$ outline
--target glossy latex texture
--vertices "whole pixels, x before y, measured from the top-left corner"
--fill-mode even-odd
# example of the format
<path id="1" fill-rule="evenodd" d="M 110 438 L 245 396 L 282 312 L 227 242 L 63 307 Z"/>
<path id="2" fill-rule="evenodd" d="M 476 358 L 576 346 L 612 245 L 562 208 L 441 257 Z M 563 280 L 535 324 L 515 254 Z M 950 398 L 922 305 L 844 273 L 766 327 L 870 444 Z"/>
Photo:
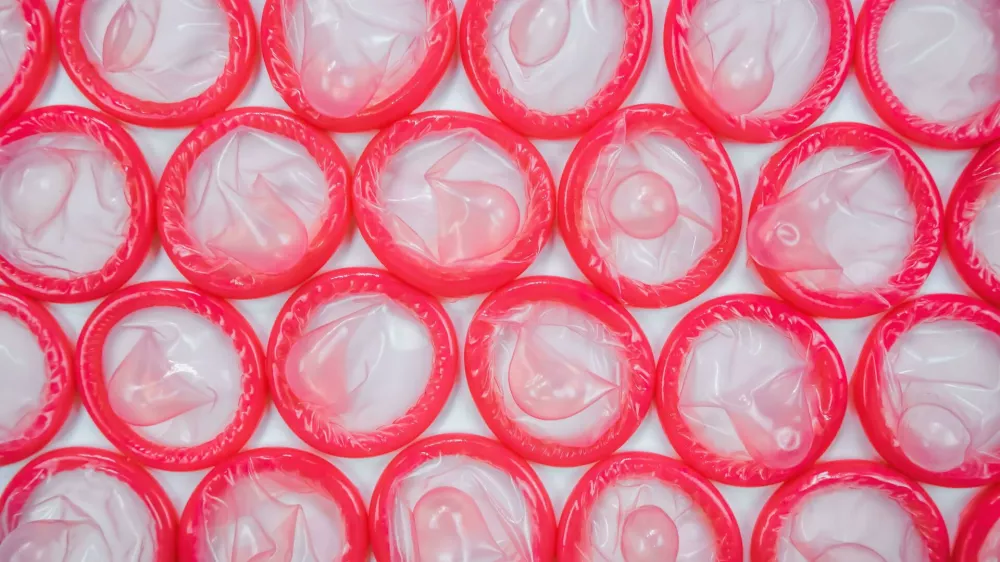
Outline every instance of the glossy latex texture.
<path id="1" fill-rule="evenodd" d="M 133 312 L 113 327 L 104 344 L 103 361 L 108 400 L 112 412 L 139 435 L 155 443 L 170 447 L 190 447 L 211 441 L 224 431 L 234 418 L 242 392 L 240 359 L 232 342 L 216 325 L 194 313 L 176 307 L 152 307 Z"/>
<path id="2" fill-rule="evenodd" d="M 15 266 L 25 271 L 60 279 L 70 279 L 101 270 L 124 242 L 131 209 L 125 190 L 125 176 L 119 163 L 109 151 L 88 136 L 66 133 L 42 133 L 13 142 L 0 149 L 0 253 Z"/>
<path id="3" fill-rule="evenodd" d="M 40 347 L 37 338 L 23 323 L 8 314 L 0 313 L 0 385 L 4 390 L 0 395 L 0 442 L 5 442 L 23 435 L 29 426 L 35 422 L 43 407 L 46 390 L 49 380 L 49 369 L 44 352 Z"/>
<path id="4" fill-rule="evenodd" d="M 9 562 L 156 562 L 158 548 L 154 523 L 147 507 L 133 489 L 124 482 L 106 473 L 86 468 L 51 473 L 32 492 L 18 512 L 16 526 L 10 527 L 12 513 L 2 513 L 3 526 L 0 530 L 0 559 Z"/>
<path id="5" fill-rule="evenodd" d="M 972 242 L 976 252 L 983 258 L 994 275 L 1000 274 L 1000 181 L 993 180 L 989 186 L 985 187 L 980 199 L 975 205 L 980 208 L 972 220 L 971 230 L 972 234 Z"/>
<path id="6" fill-rule="evenodd" d="M 80 39 L 87 57 L 102 78 L 116 90 L 139 99 L 162 103 L 174 103 L 198 96 L 211 87 L 222 74 L 229 58 L 229 25 L 227 15 L 217 0 L 87 0 L 82 6 Z"/>
<path id="7" fill-rule="evenodd" d="M 28 26 L 19 0 L 1 0 L 0 5 L 0 92 L 4 92 L 13 84 L 15 76 L 21 69 L 22 62 L 27 50 L 26 35 Z"/>
<path id="8" fill-rule="evenodd" d="M 1000 521 L 996 521 L 992 526 L 986 536 L 978 553 L 978 557 L 976 562 L 992 562 L 996 560 L 1000 560 Z M 965 559 L 955 559 L 959 562 L 965 562 Z"/>

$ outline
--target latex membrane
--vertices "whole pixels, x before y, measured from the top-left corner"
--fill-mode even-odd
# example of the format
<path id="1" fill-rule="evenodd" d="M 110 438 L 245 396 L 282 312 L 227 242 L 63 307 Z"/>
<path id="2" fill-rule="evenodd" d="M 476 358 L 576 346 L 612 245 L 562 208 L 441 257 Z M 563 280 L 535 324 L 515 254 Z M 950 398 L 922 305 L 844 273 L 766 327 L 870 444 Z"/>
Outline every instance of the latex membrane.
<path id="1" fill-rule="evenodd" d="M 286 11 L 283 17 L 289 51 L 301 81 L 302 92 L 309 104 L 324 115 L 340 118 L 350 117 L 384 101 L 398 92 L 414 77 L 425 59 L 428 48 L 428 33 L 434 23 L 428 20 L 425 0 L 291 0 L 283 4 Z"/>
<path id="2" fill-rule="evenodd" d="M 448 132 L 431 133 L 403 146 L 387 163 L 380 180 L 380 202 L 386 217 L 385 222 L 396 243 L 423 258 L 442 266 L 489 267 L 502 261 L 514 243 L 526 216 L 526 178 L 503 149 L 474 129 L 459 129 Z"/>
<path id="3" fill-rule="evenodd" d="M 172 307 L 153 307 L 140 310 L 127 316 L 112 329 L 104 343 L 103 363 L 109 403 L 114 414 L 144 438 L 166 447 L 190 447 L 208 442 L 224 431 L 235 415 L 242 392 L 241 380 L 243 375 L 239 357 L 233 343 L 218 326 L 192 312 Z"/>
<path id="4" fill-rule="evenodd" d="M 531 110 L 549 114 L 563 114 L 582 108 L 614 78 L 624 47 L 626 35 L 626 19 L 620 0 L 498 0 L 489 19 L 487 55 L 501 86 Z"/>
<path id="5" fill-rule="evenodd" d="M 780 273 L 790 280 L 815 291 L 853 293 L 873 291 L 885 285 L 901 268 L 911 249 L 915 234 L 916 212 L 904 183 L 895 155 L 887 150 L 860 151 L 847 147 L 833 147 L 821 151 L 798 165 L 789 178 L 778 200 L 758 208 L 748 223 L 747 242 L 749 255 L 760 266 Z"/>
<path id="6" fill-rule="evenodd" d="M 978 561 L 983 562 L 992 562 L 996 560 L 1000 560 L 1000 521 L 994 523 L 987 535 L 978 553 Z"/>
<path id="7" fill-rule="evenodd" d="M 227 15 L 218 0 L 87 0 L 83 5 L 81 16 L 81 41 L 90 62 L 110 86 L 123 93 L 147 101 L 163 103 L 174 103 L 198 96 L 211 87 L 222 74 L 229 57 L 229 29 Z"/>
<path id="8" fill-rule="evenodd" d="M 824 0 L 701 0 L 693 8 L 688 40 L 690 51 L 699 80 L 716 104 L 728 114 L 761 116 L 785 110 L 797 104 L 806 94 L 823 70 L 830 46 L 831 36 L 830 13 Z"/>
<path id="9" fill-rule="evenodd" d="M 1000 102 L 1000 6 L 992 0 L 896 0 L 889 9 L 878 36 L 877 54 L 879 67 L 890 89 L 910 112 L 926 120 L 939 123 L 957 123 L 973 118 Z"/>
<path id="10" fill-rule="evenodd" d="M 306 254 L 329 206 L 328 184 L 320 167 L 303 146 L 282 136 L 247 127 L 237 127 L 212 144 L 197 157 L 187 177 L 186 216 L 188 230 L 199 247 L 193 250 L 204 258 L 205 274 L 229 266 L 252 273 L 270 275 L 282 274 L 295 267 Z"/>
<path id="11" fill-rule="evenodd" d="M 938 320 L 918 324 L 901 335 L 886 355 L 881 384 L 882 411 L 888 427 L 895 429 L 896 439 L 905 455 L 918 466 L 931 471 L 942 472 L 957 468 L 966 463 L 994 462 L 1000 446 L 1000 414 L 995 406 L 1000 397 L 1000 336 L 966 321 Z"/>
<path id="12" fill-rule="evenodd" d="M 124 482 L 106 473 L 86 468 L 51 473 L 35 489 L 17 514 L 4 513 L 0 530 L 0 560 L 8 562 L 156 562 L 155 525 L 148 509 L 139 496 Z"/>
<path id="13" fill-rule="evenodd" d="M 624 118 L 616 128 L 612 142 L 603 148 L 594 163 L 585 187 L 583 209 L 584 227 L 603 258 L 623 276 L 656 286 L 680 279 L 720 240 L 722 233 L 720 203 L 717 189 L 706 167 L 683 141 L 665 131 L 633 129 L 626 130 Z"/>
<path id="14" fill-rule="evenodd" d="M 390 540 L 401 557 L 398 562 L 428 562 L 446 560 L 453 562 L 503 562 L 511 560 L 534 561 L 531 514 L 519 486 L 511 476 L 483 461 L 460 455 L 434 457 L 412 471 L 398 478 L 395 483 L 390 528 Z"/>
<path id="15" fill-rule="evenodd" d="M 0 442 L 5 442 L 20 436 L 37 418 L 41 411 L 49 378 L 49 370 L 44 354 L 34 334 L 22 323 L 12 316 L 0 313 L 0 385 L 4 390 L 0 395 Z"/>
<path id="16" fill-rule="evenodd" d="M 383 294 L 363 294 L 333 301 L 314 312 L 303 334 L 290 348 L 284 370 L 286 379 L 293 393 L 304 402 L 311 415 L 352 432 L 373 432 L 397 420 L 419 401 L 430 378 L 434 357 L 434 348 L 427 328 L 416 316 Z"/>
<path id="17" fill-rule="evenodd" d="M 977 204 L 980 208 L 973 219 L 971 226 L 973 243 L 976 253 L 984 258 L 994 272 L 1000 272 L 1000 181 L 994 180 L 992 184 L 984 189 L 983 194 Z"/>
<path id="18" fill-rule="evenodd" d="M 26 39 L 27 23 L 24 17 L 24 13 L 19 0 L 0 0 L 0 92 L 6 91 L 12 84 L 26 52 Z"/>
<path id="19" fill-rule="evenodd" d="M 124 241 L 131 208 L 125 189 L 125 176 L 118 162 L 109 151 L 89 137 L 70 133 L 46 133 L 25 138 L 0 148 L 0 253 L 18 269 L 50 277 L 69 279 L 101 270 Z"/>
<path id="20" fill-rule="evenodd" d="M 735 462 L 756 462 L 773 469 L 787 469 L 797 466 L 807 458 L 815 439 L 814 419 L 820 415 L 820 381 L 811 366 L 808 351 L 772 325 L 748 319 L 734 319 L 719 323 L 704 331 L 693 344 L 680 374 L 679 411 L 696 439 L 708 449 Z"/>

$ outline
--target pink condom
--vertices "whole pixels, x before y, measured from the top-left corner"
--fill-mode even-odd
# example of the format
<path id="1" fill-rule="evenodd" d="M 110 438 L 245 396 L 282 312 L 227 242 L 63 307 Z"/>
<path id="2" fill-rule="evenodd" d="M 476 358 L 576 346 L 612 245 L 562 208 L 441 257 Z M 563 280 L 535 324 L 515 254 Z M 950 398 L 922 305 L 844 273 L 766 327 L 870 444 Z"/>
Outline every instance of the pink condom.
<path id="1" fill-rule="evenodd" d="M 767 502 L 761 511 L 753 531 L 750 562 L 949 562 L 948 534 L 942 516 L 926 491 L 917 484 L 880 463 L 852 460 L 823 463 L 780 487 Z"/>
<path id="2" fill-rule="evenodd" d="M 541 276 L 523 278 L 493 293 L 483 302 L 468 328 L 465 350 L 466 375 L 473 399 L 486 424 L 503 443 L 529 461 L 555 466 L 581 466 L 605 458 L 619 448 L 636 430 L 652 404 L 654 357 L 642 330 L 624 307 L 587 284 L 562 278 Z"/>
<path id="3" fill-rule="evenodd" d="M 444 434 L 419 441 L 403 450 L 388 465 L 378 481 L 371 501 L 370 532 L 374 554 L 377 562 L 423 562 L 447 560 L 453 562 L 505 561 L 530 562 L 551 562 L 555 557 L 555 523 L 551 503 L 541 482 L 528 463 L 494 441 L 479 436 L 460 434 Z"/>
<path id="4" fill-rule="evenodd" d="M 159 187 L 159 228 L 164 247 L 176 267 L 194 284 L 211 293 L 228 298 L 258 298 L 288 290 L 304 282 L 328 261 L 348 229 L 350 172 L 346 159 L 329 135 L 306 125 L 284 111 L 262 108 L 246 108 L 228 111 L 202 124 L 183 141 L 166 166 Z"/>
<path id="5" fill-rule="evenodd" d="M 739 237 L 742 207 L 737 177 L 724 148 L 703 125 L 681 109 L 660 105 L 642 105 L 625 108 L 592 129 L 575 148 L 563 173 L 559 215 L 561 232 L 571 254 L 580 269 L 598 288 L 631 306 L 655 308 L 678 305 L 700 295 L 722 274 L 734 253 Z"/>
<path id="6" fill-rule="evenodd" d="M 0 0 L 0 125 L 5 124 L 25 110 L 32 102 L 44 84 L 52 64 L 52 25 L 45 0 Z"/>
<path id="7" fill-rule="evenodd" d="M 447 70 L 453 54 L 457 35 L 457 18 L 452 0 L 269 0 L 265 3 L 261 26 L 264 61 L 274 87 L 291 108 L 314 125 L 339 131 L 356 131 L 380 129 L 409 114 L 425 101 Z"/>
<path id="8" fill-rule="evenodd" d="M 581 135 L 623 103 L 634 87 L 646 62 L 652 37 L 652 18 L 649 0 L 469 0 L 463 11 L 461 26 L 461 54 L 465 68 L 474 88 L 487 108 L 502 121 L 524 135 L 542 138 L 565 138 Z"/>
<path id="9" fill-rule="evenodd" d="M 108 562 L 175 562 L 176 515 L 168 497 L 153 477 L 139 466 L 116 454 L 93 448 L 67 448 L 50 451 L 32 460 L 10 480 L 0 500 L 0 558 L 6 562 L 74 562 L 82 560 Z"/>
<path id="10" fill-rule="evenodd" d="M 764 143 L 788 138 L 804 130 L 819 118 L 838 93 L 848 75 L 853 47 L 853 13 L 849 0 L 789 0 L 780 2 L 748 3 L 741 0 L 681 0 L 670 3 L 664 33 L 667 66 L 680 98 L 688 108 L 718 134 L 740 141 Z"/>
<path id="11" fill-rule="evenodd" d="M 925 281 L 940 253 L 942 242 L 942 204 L 934 181 L 917 155 L 906 144 L 881 129 L 858 123 L 837 123 L 819 126 L 800 136 L 779 151 L 764 165 L 751 203 L 747 231 L 747 247 L 750 260 L 767 287 L 813 317 L 858 318 L 883 312 L 915 294 Z"/>
<path id="12" fill-rule="evenodd" d="M 1000 143 L 993 143 L 979 151 L 962 173 L 951 194 L 945 214 L 946 243 L 952 262 L 966 284 L 980 296 L 995 306 L 1000 306 Z"/>
<path id="13" fill-rule="evenodd" d="M 638 452 L 617 454 L 592 467 L 573 489 L 564 508 L 559 529 L 560 562 L 705 562 L 743 562 L 743 545 L 735 517 L 718 490 L 710 483 L 681 462 L 651 453 Z"/>
<path id="14" fill-rule="evenodd" d="M 192 471 L 207 468 L 238 452 L 251 436 L 264 412 L 266 385 L 263 375 L 263 353 L 251 327 L 232 305 L 183 284 L 171 282 L 151 282 L 130 286 L 107 299 L 95 310 L 83 328 L 78 349 L 79 381 L 83 402 L 98 428 L 113 444 L 129 456 L 155 469 L 176 471 Z"/>
<path id="15" fill-rule="evenodd" d="M 861 352 L 852 383 L 859 414 L 869 439 L 884 459 L 910 477 L 940 486 L 971 487 L 993 482 L 1000 474 L 1000 416 L 995 405 L 1000 398 L 1000 313 L 979 300 L 959 295 L 929 295 L 907 302 L 884 316 L 873 328 Z"/>
<path id="16" fill-rule="evenodd" d="M 39 300 L 64 303 L 87 301 L 103 297 L 123 285 L 137 271 L 148 253 L 154 227 L 152 208 L 154 183 L 140 149 L 120 125 L 89 109 L 67 106 L 51 106 L 29 111 L 0 131 L 0 277 L 20 291 Z"/>
<path id="17" fill-rule="evenodd" d="M 555 186 L 546 162 L 532 144 L 494 120 L 471 114 L 444 111 L 423 113 L 403 119 L 376 135 L 357 162 L 353 186 L 354 208 L 359 229 L 378 259 L 393 273 L 410 284 L 438 296 L 459 297 L 492 291 L 519 276 L 534 260 L 550 236 L 555 213 Z"/>
<path id="18" fill-rule="evenodd" d="M 955 546 L 951 562 L 985 562 L 1000 559 L 1000 487 L 992 486 L 984 489 L 971 500 L 962 513 L 955 542 Z"/>
<path id="19" fill-rule="evenodd" d="M 763 486 L 782 482 L 808 468 L 823 454 L 838 432 L 847 409 L 848 389 L 844 366 L 833 342 L 815 321 L 784 303 L 769 297 L 745 294 L 720 297 L 701 304 L 681 320 L 666 341 L 659 360 L 657 410 L 666 435 L 681 458 L 711 479 L 735 486 Z"/>
<path id="20" fill-rule="evenodd" d="M 320 451 L 340 457 L 370 457 L 388 453 L 411 442 L 431 425 L 449 398 L 458 371 L 458 349 L 454 327 L 439 301 L 379 269 L 351 268 L 326 273 L 310 281 L 293 294 L 280 311 L 271 332 L 268 354 L 268 368 L 275 404 L 286 423 L 301 439 Z"/>
<path id="21" fill-rule="evenodd" d="M 977 147 L 1000 137 L 1000 6 L 992 0 L 866 0 L 857 22 L 858 41 L 857 72 L 861 86 L 869 102 L 882 119 L 901 134 L 917 142 L 944 149 L 963 149 Z"/>
<path id="22" fill-rule="evenodd" d="M 363 500 L 354 485 L 334 466 L 313 453 L 287 448 L 265 448 L 244 452 L 215 467 L 195 489 L 183 512 L 179 534 L 179 560 L 190 562 L 228 561 L 239 562 L 367 562 L 369 553 L 367 522 Z"/>
<path id="23" fill-rule="evenodd" d="M 71 79 L 85 96 L 102 110 L 122 120 L 149 127 L 179 127 L 196 125 L 229 106 L 242 92 L 256 65 L 257 43 L 253 12 L 249 0 L 60 0 L 56 15 L 61 60 Z"/>

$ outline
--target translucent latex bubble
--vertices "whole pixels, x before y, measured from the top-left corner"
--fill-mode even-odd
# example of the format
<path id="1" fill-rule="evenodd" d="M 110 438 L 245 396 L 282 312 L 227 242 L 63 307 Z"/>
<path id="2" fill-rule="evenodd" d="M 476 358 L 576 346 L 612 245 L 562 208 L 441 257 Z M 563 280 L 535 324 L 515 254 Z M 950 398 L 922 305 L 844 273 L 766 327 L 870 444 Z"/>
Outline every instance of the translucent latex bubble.
<path id="1" fill-rule="evenodd" d="M 53 45 L 52 37 L 53 33 L 51 20 L 45 0 L 2 0 L 0 4 L 0 124 L 4 124 L 21 113 L 30 105 L 41 89 L 52 67 Z"/>
<path id="2" fill-rule="evenodd" d="M 49 370 L 42 350 L 30 329 L 14 317 L 4 314 L 0 318 L 0 382 L 6 390 L 0 398 L 0 442 L 5 442 L 24 433 L 28 425 L 33 424 L 44 403 Z"/>
<path id="3" fill-rule="evenodd" d="M 981 297 L 994 305 L 1000 304 L 1000 252 L 996 249 L 1000 240 L 1000 172 L 997 154 L 1000 144 L 995 143 L 980 150 L 962 172 L 951 194 L 946 212 L 946 241 L 952 261 L 965 283 Z"/>
<path id="4" fill-rule="evenodd" d="M 952 558 L 952 562 L 993 562 L 1000 559 L 1000 490 L 995 485 L 981 490 L 963 510 L 959 524 Z"/>
<path id="5" fill-rule="evenodd" d="M 9 89 L 21 68 L 23 59 L 27 51 L 28 46 L 26 36 L 28 25 L 21 4 L 18 0 L 5 0 L 0 3 L 0 91 L 5 91 Z"/>

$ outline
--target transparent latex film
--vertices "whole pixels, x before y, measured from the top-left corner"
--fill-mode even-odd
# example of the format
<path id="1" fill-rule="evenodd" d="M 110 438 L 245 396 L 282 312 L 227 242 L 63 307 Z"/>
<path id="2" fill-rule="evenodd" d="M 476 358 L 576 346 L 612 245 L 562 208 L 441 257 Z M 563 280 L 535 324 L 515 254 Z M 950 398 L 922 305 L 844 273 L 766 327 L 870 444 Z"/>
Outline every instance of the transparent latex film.
<path id="1" fill-rule="evenodd" d="M 897 157 L 888 150 L 859 151 L 849 147 L 836 147 L 823 150 L 798 165 L 789 178 L 778 200 L 757 209 L 748 224 L 747 241 L 749 255 L 760 266 L 783 274 L 788 280 L 814 291 L 834 293 L 854 293 L 871 292 L 885 285 L 901 268 L 915 238 L 916 210 L 906 189 Z"/>
<path id="2" fill-rule="evenodd" d="M 125 187 L 125 176 L 119 163 L 109 151 L 88 136 L 66 133 L 49 133 L 32 136 L 0 147 L 0 254 L 17 268 L 40 275 L 64 279 L 70 279 L 101 270 L 124 241 L 131 210 Z"/>
<path id="3" fill-rule="evenodd" d="M 749 319 L 735 319 L 716 324 L 700 335 L 686 357 L 679 383 L 679 410 L 695 439 L 708 449 L 735 462 L 755 462 L 773 469 L 790 469 L 805 461 L 816 439 L 815 418 L 820 416 L 820 380 L 811 365 L 807 350 L 771 325 Z"/>
<path id="4" fill-rule="evenodd" d="M 993 0 L 897 0 L 890 7 L 879 32 L 877 50 L 878 64 L 888 86 L 908 111 L 926 120 L 939 123 L 957 123 L 973 118 L 1000 102 L 1000 6 Z"/>
<path id="5" fill-rule="evenodd" d="M 34 489 L 27 501 L 17 514 L 4 513 L 0 530 L 0 559 L 9 562 L 156 562 L 158 546 L 155 541 L 155 525 L 147 507 L 133 489 L 122 481 L 106 473 L 87 468 L 52 473 Z M 8 527 L 16 519 L 16 527 Z"/>
<path id="6" fill-rule="evenodd" d="M 530 110 L 557 115 L 581 109 L 613 79 L 623 53 L 626 36 L 626 20 L 622 3 L 618 0 L 498 0 L 489 21 L 487 55 L 501 86 Z"/>
<path id="7" fill-rule="evenodd" d="M 5 389 L 0 395 L 0 443 L 20 436 L 35 421 L 40 412 L 49 378 L 49 370 L 44 354 L 34 334 L 18 320 L 4 313 L 0 313 L 0 388 Z"/>
<path id="8" fill-rule="evenodd" d="M 502 261 L 515 242 L 526 217 L 526 177 L 502 148 L 474 129 L 458 129 L 448 132 L 432 133 L 406 145 L 389 160 L 380 178 L 380 197 L 386 224 L 396 244 L 440 266 L 455 267 L 489 267 Z"/>
<path id="9" fill-rule="evenodd" d="M 304 402 L 311 415 L 351 432 L 374 432 L 402 417 L 421 397 L 430 378 L 434 357 L 434 348 L 427 328 L 417 317 L 383 294 L 364 294 L 333 301 L 314 312 L 304 333 L 290 348 L 284 370 L 286 379 L 293 393 Z"/>
<path id="10" fill-rule="evenodd" d="M 589 548 L 582 551 L 582 559 L 597 562 L 712 562 L 716 560 L 715 533 L 705 513 L 682 491 L 660 480 L 648 478 L 631 478 L 620 480 L 604 489 L 595 501 L 590 511 L 589 530 Z"/>
<path id="11" fill-rule="evenodd" d="M 6 91 L 13 83 L 15 77 L 20 68 L 27 48 L 26 39 L 27 24 L 20 0 L 0 0 L 0 92 Z"/>
<path id="12" fill-rule="evenodd" d="M 532 515 L 519 485 L 511 476 L 483 461 L 459 455 L 434 457 L 395 481 L 389 536 L 399 562 L 496 562 L 537 560 L 533 544 Z"/>
<path id="13" fill-rule="evenodd" d="M 920 323 L 903 334 L 887 352 L 881 382 L 882 413 L 888 427 L 893 429 L 898 443 L 906 457 L 920 467 L 930 471 L 943 472 L 958 468 L 968 462 L 971 467 L 983 462 L 997 463 L 1000 452 L 1000 414 L 996 407 L 1000 394 L 1000 336 L 969 322 L 952 320 L 940 320 Z"/>
<path id="14" fill-rule="evenodd" d="M 583 225 L 604 260 L 622 276 L 652 285 L 664 284 L 684 278 L 693 266 L 720 240 L 722 233 L 720 202 L 717 187 L 704 164 L 684 142 L 664 130 L 627 130 L 623 119 L 616 128 L 612 142 L 602 149 L 591 170 L 585 187 L 583 207 Z"/>
<path id="15" fill-rule="evenodd" d="M 188 230 L 198 247 L 192 250 L 204 258 L 205 274 L 231 266 L 255 274 L 275 275 L 287 272 L 306 255 L 329 206 L 328 183 L 320 167 L 303 146 L 282 136 L 247 127 L 238 127 L 220 138 L 197 157 L 187 177 L 186 214 Z"/>
<path id="16" fill-rule="evenodd" d="M 810 494 L 800 501 L 781 528 L 777 551 L 777 562 L 929 562 L 929 554 L 910 514 L 884 492 L 878 488 L 841 485 Z"/>
<path id="17" fill-rule="evenodd" d="M 144 438 L 165 447 L 190 447 L 209 442 L 224 431 L 235 415 L 242 392 L 242 372 L 240 360 L 233 343 L 218 326 L 192 312 L 172 307 L 152 307 L 129 314 L 112 329 L 104 343 L 103 364 L 109 404 L 114 414 Z"/>
<path id="18" fill-rule="evenodd" d="M 1000 521 L 994 523 L 987 535 L 980 549 L 976 558 L 976 562 L 995 562 L 1000 560 Z"/>
<path id="19" fill-rule="evenodd" d="M 198 96 L 211 87 L 222 74 L 229 57 L 229 29 L 227 15 L 218 0 L 89 0 L 83 3 L 81 18 L 81 41 L 88 58 L 104 80 L 116 90 L 143 100 L 161 103 L 174 103 Z"/>
<path id="20" fill-rule="evenodd" d="M 983 257 L 995 273 L 1000 273 L 1000 181 L 994 180 L 991 185 L 985 188 L 983 194 L 977 204 L 980 208 L 973 219 L 971 226 L 973 245 L 977 254 Z"/>
<path id="21" fill-rule="evenodd" d="M 310 105 L 324 115 L 340 118 L 350 117 L 384 101 L 398 92 L 416 75 L 426 57 L 430 38 L 427 34 L 435 22 L 428 21 L 426 0 L 291 0 L 285 3 L 284 21 L 288 47 L 296 70 L 300 76 L 303 95 Z"/>

